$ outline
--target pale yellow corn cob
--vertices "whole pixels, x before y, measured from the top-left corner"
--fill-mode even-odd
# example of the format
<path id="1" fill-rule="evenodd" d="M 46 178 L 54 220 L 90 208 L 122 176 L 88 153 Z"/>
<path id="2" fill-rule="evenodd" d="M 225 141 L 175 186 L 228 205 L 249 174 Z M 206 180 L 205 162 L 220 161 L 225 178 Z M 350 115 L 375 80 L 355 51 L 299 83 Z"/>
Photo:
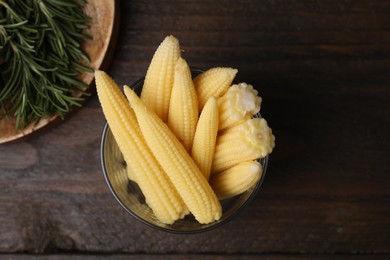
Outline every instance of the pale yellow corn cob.
<path id="1" fill-rule="evenodd" d="M 253 86 L 246 83 L 240 83 L 230 86 L 225 94 L 218 99 L 219 119 L 219 130 L 226 129 L 235 125 L 244 120 L 248 119 L 260 111 L 261 102 L 262 100 L 260 96 L 258 96 L 258 92 Z"/>
<path id="2" fill-rule="evenodd" d="M 208 99 L 212 96 L 219 97 L 224 94 L 228 87 L 231 85 L 234 78 L 238 71 L 237 69 L 221 67 L 215 67 L 217 68 L 212 68 L 202 73 L 195 77 L 193 81 L 197 92 L 198 98 L 199 110 L 201 110 Z"/>
<path id="3" fill-rule="evenodd" d="M 129 164 L 127 164 L 126 168 L 126 172 L 129 179 L 135 182 L 137 182 L 135 178 L 135 174 L 133 170 L 131 168 Z"/>
<path id="4" fill-rule="evenodd" d="M 209 179 L 210 171 L 214 153 L 216 141 L 218 130 L 218 105 L 216 97 L 210 97 L 206 103 L 200 115 L 196 129 L 192 147 L 191 156 L 207 180 Z"/>
<path id="5" fill-rule="evenodd" d="M 190 69 L 185 59 L 179 58 L 176 64 L 175 69 L 174 83 L 173 86 L 170 101 L 168 117 L 168 125 L 169 127 L 186 149 L 189 152 L 191 148 L 198 119 L 198 101 L 196 92 L 193 83 Z"/>
<path id="6" fill-rule="evenodd" d="M 169 104 L 174 78 L 174 71 L 176 62 L 180 55 L 180 45 L 178 39 L 173 36 L 167 36 L 159 46 L 156 51 L 152 59 L 147 71 L 141 95 L 141 98 L 146 105 L 151 109 L 166 123 L 168 116 Z"/>
<path id="7" fill-rule="evenodd" d="M 167 176 L 147 146 L 138 126 L 135 115 L 128 102 L 118 86 L 105 72 L 100 71 L 96 71 L 95 76 L 97 92 L 104 114 L 119 148 L 122 152 L 131 172 L 144 195 L 147 203 L 159 220 L 164 223 L 171 224 L 176 220 L 183 217 L 187 210 L 184 203 Z"/>
<path id="8" fill-rule="evenodd" d="M 238 164 L 224 171 L 214 174 L 210 178 L 210 183 L 218 198 L 221 200 L 233 197 L 242 193 L 246 191 L 252 187 L 258 182 L 262 175 L 262 165 L 257 161 L 247 161 Z"/>
<path id="9" fill-rule="evenodd" d="M 275 138 L 265 119 L 256 118 L 252 118 L 222 132 L 217 138 L 211 171 L 213 173 L 219 172 L 227 169 L 243 161 L 254 160 L 265 157 L 267 154 L 271 153 L 275 145 Z"/>
<path id="10" fill-rule="evenodd" d="M 221 217 L 222 211 L 220 203 L 211 187 L 187 152 L 184 147 L 170 130 L 153 111 L 149 110 L 129 87 L 125 87 L 124 91 L 132 107 L 136 114 L 139 125 L 148 145 L 159 162 L 166 172 L 190 211 L 198 222 L 206 224 L 217 220 Z"/>

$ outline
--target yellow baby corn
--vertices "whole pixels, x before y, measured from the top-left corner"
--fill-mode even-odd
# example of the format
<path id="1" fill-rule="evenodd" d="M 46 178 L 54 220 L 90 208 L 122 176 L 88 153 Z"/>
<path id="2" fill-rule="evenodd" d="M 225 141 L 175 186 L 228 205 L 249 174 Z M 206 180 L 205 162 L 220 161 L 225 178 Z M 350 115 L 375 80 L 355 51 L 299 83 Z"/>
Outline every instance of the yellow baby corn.
<path id="1" fill-rule="evenodd" d="M 157 49 L 152 59 L 146 74 L 141 96 L 141 98 L 146 105 L 151 109 L 165 122 L 168 120 L 169 101 L 173 84 L 175 64 L 180 55 L 180 45 L 178 40 L 173 36 L 167 36 Z"/>
<path id="2" fill-rule="evenodd" d="M 246 83 L 241 83 L 230 86 L 225 94 L 218 99 L 219 119 L 219 131 L 233 126 L 239 123 L 240 121 L 248 119 L 260 111 L 261 102 L 262 100 L 260 96 L 258 96 L 258 92 L 253 86 Z"/>
<path id="3" fill-rule="evenodd" d="M 192 144 L 198 119 L 198 101 L 196 92 L 193 83 L 190 69 L 185 59 L 179 58 L 176 64 L 175 69 L 174 83 L 173 86 L 170 100 L 168 118 L 168 125 L 171 130 L 182 143 L 188 152 L 190 151 Z"/>
<path id="4" fill-rule="evenodd" d="M 214 174 L 210 178 L 210 183 L 217 196 L 221 200 L 226 199 L 240 194 L 246 191 L 252 187 L 258 182 L 262 175 L 262 165 L 257 161 L 247 161 L 238 164 L 224 171 Z"/>
<path id="5" fill-rule="evenodd" d="M 222 211 L 220 203 L 211 187 L 185 149 L 175 136 L 153 111 L 149 110 L 137 96 L 133 90 L 125 86 L 125 93 L 136 115 L 141 131 L 145 138 L 147 143 L 160 164 L 168 175 L 174 185 L 190 211 L 198 222 L 206 224 L 217 220 L 221 217 Z"/>
<path id="6" fill-rule="evenodd" d="M 197 92 L 198 98 L 199 110 L 201 110 L 208 99 L 212 96 L 219 97 L 224 94 L 228 87 L 231 85 L 234 78 L 238 71 L 237 69 L 221 67 L 215 67 L 217 68 L 212 68 L 200 74 L 194 78 L 194 84 Z"/>
<path id="7" fill-rule="evenodd" d="M 218 105 L 216 97 L 210 97 L 203 108 L 198 121 L 192 147 L 191 156 L 207 180 L 209 179 L 210 171 L 214 153 L 216 140 L 218 131 Z"/>
<path id="8" fill-rule="evenodd" d="M 167 176 L 155 158 L 146 144 L 144 139 L 137 124 L 135 115 L 125 97 L 116 83 L 104 72 L 100 71 L 96 71 L 95 76 L 97 92 L 103 111 L 114 137 L 123 155 L 131 170 L 130 178 L 133 176 L 144 195 L 147 203 L 161 222 L 169 224 L 182 217 L 188 212 L 184 203 Z"/>
<path id="9" fill-rule="evenodd" d="M 127 162 L 126 171 L 127 175 L 129 179 L 135 182 L 137 182 L 135 178 L 135 176 L 134 172 L 131 168 L 129 164 Z"/>
<path id="10" fill-rule="evenodd" d="M 224 131 L 218 136 L 211 170 L 212 173 L 223 171 L 243 161 L 254 160 L 265 157 L 267 154 L 271 153 L 275 145 L 275 138 L 265 119 L 261 118 L 252 118 Z"/>

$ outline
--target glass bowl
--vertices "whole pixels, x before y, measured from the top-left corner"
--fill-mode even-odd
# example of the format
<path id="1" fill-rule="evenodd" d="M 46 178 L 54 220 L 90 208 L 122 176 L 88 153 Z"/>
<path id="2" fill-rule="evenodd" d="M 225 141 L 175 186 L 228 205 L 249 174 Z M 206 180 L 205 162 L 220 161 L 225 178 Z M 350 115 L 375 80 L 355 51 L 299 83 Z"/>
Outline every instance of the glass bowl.
<path id="1" fill-rule="evenodd" d="M 157 219 L 152 211 L 145 202 L 144 197 L 137 184 L 129 179 L 127 175 L 125 162 L 122 154 L 107 123 L 106 123 L 103 130 L 100 149 L 101 155 L 101 163 L 104 176 L 109 188 L 116 199 L 119 203 L 127 212 L 140 221 L 148 226 L 156 229 L 173 233 L 182 233 L 187 234 L 196 233 L 216 228 L 229 221 L 239 213 L 245 205 L 246 205 L 255 197 L 261 186 L 264 179 L 268 163 L 268 156 L 259 160 L 263 167 L 263 172 L 261 177 L 257 183 L 250 189 L 241 194 L 229 199 L 222 200 L 221 202 L 223 213 L 221 218 L 217 221 L 207 224 L 201 224 L 196 221 L 194 217 L 190 214 L 183 219 L 177 220 L 173 225 L 164 224 Z M 131 85 L 138 93 L 142 90 L 143 78 Z M 193 70 L 193 73 L 198 73 L 202 71 Z M 259 113 L 254 117 L 262 117 Z"/>

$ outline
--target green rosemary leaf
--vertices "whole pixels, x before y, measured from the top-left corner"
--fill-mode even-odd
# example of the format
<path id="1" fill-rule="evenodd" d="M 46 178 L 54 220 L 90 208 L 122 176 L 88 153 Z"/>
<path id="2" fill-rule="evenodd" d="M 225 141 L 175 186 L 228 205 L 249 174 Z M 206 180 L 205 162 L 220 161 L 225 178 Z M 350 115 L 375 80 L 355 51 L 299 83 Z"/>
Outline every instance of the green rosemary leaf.
<path id="1" fill-rule="evenodd" d="M 58 78 L 59 78 L 68 83 L 75 85 L 80 85 L 85 87 L 89 86 L 88 85 L 82 82 L 75 79 L 64 74 L 58 74 Z"/>
<path id="2" fill-rule="evenodd" d="M 28 22 L 29 21 L 25 20 L 17 23 L 12 24 L 8 24 L 2 25 L 3 28 L 7 28 L 10 29 L 20 27 L 28 23 Z M 5 20 L 1 20 L 1 22 L 6 22 Z"/>
<path id="3" fill-rule="evenodd" d="M 64 7 L 73 7 L 73 8 L 77 7 L 77 4 L 72 2 L 59 0 L 47 0 L 47 2 L 53 5 Z"/>
<path id="4" fill-rule="evenodd" d="M 72 62 L 71 65 L 73 69 L 74 67 L 74 69 L 87 72 L 92 73 L 94 72 L 94 70 L 87 66 L 80 64 L 81 63 Z"/>

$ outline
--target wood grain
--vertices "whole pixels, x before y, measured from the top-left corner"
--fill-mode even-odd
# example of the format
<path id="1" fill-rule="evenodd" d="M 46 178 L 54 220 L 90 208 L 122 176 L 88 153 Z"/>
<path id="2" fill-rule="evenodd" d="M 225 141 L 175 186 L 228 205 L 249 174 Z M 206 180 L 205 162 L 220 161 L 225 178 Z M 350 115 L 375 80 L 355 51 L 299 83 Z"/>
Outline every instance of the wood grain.
<path id="1" fill-rule="evenodd" d="M 266 1 L 194 1 L 152 1 L 121 1 L 121 26 L 115 54 L 108 72 L 120 84 L 130 84 L 144 75 L 155 48 L 166 35 L 173 34 L 180 39 L 183 55 L 192 67 L 203 68 L 224 65 L 238 68 L 237 82 L 245 81 L 254 85 L 263 97 L 262 112 L 276 134 L 276 148 L 271 157 L 263 187 L 254 201 L 233 220 L 219 229 L 195 235 L 173 235 L 151 229 L 128 215 L 117 203 L 106 185 L 101 171 L 99 150 L 101 134 L 105 120 L 96 96 L 92 96 L 81 110 L 49 130 L 14 143 L 0 145 L 0 253 L 12 253 L 13 259 L 24 259 L 34 253 L 55 254 L 44 257 L 85 259 L 106 256 L 115 259 L 155 259 L 191 259 L 200 257 L 210 259 L 385 259 L 390 257 L 390 190 L 388 158 L 390 154 L 390 72 L 390 2 L 382 0 L 324 1 L 303 0 L 297 1 L 270 0 Z"/>
<path id="2" fill-rule="evenodd" d="M 162 255 L 158 254 L 117 254 L 113 255 L 97 254 L 86 255 L 68 254 L 52 254 L 48 255 L 39 255 L 39 259 L 47 260 L 48 259 L 53 260 L 72 259 L 76 260 L 102 259 L 125 260 L 153 260 L 157 259 L 172 260 L 195 260 L 200 258 L 203 260 L 219 260 L 232 259 L 249 260 L 261 258 L 263 260 L 282 260 L 297 259 L 301 260 L 320 259 L 318 260 L 328 259 L 343 260 L 356 259 L 367 260 L 365 259 L 379 260 L 384 259 L 379 255 L 353 255 L 355 256 L 347 255 L 334 255 L 330 257 L 329 255 L 307 254 L 309 255 L 301 254 L 273 254 L 253 255 L 231 254 L 220 255 L 210 254 L 166 254 Z M 31 255 L 25 254 L 18 255 L 16 254 L 2 255 L 4 260 L 31 260 Z"/>

